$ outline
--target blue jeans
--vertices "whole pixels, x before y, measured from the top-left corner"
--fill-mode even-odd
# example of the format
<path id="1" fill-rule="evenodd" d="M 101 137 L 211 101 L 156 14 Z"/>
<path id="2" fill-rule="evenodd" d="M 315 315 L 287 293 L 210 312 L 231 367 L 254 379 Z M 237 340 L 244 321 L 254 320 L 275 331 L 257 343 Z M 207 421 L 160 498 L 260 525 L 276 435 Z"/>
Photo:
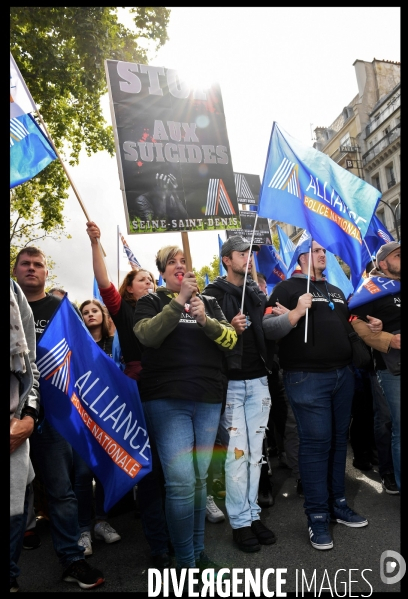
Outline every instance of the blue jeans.
<path id="1" fill-rule="evenodd" d="M 266 377 L 247 380 L 230 380 L 228 386 L 225 410 L 221 417 L 219 429 L 219 434 L 222 442 L 227 448 L 225 467 L 226 497 L 226 507 L 231 527 L 235 529 L 250 526 L 253 521 L 260 519 L 261 509 L 257 502 L 262 459 L 263 440 L 269 416 L 271 401 Z"/>
<path id="2" fill-rule="evenodd" d="M 71 445 L 44 419 L 39 427 L 32 435 L 30 439 L 31 455 L 35 470 L 39 469 L 46 490 L 48 503 L 52 541 L 57 555 L 64 570 L 73 562 L 84 558 L 84 547 L 77 546 L 80 533 L 78 519 L 78 509 L 77 500 L 71 482 L 71 475 L 73 471 L 73 450 Z"/>
<path id="3" fill-rule="evenodd" d="M 24 512 L 10 517 L 10 583 L 14 578 L 18 578 L 20 574 L 20 569 L 17 565 L 20 557 L 23 546 L 23 541 L 26 527 L 29 502 L 30 484 L 26 488 L 24 508 Z"/>
<path id="4" fill-rule="evenodd" d="M 387 370 L 377 370 L 377 376 L 384 393 L 390 411 L 392 427 L 392 436 L 391 440 L 392 448 L 392 454 L 395 478 L 398 490 L 401 490 L 400 439 L 400 425 L 401 415 L 400 411 L 401 391 L 401 380 L 400 375 L 393 375 Z"/>
<path id="5" fill-rule="evenodd" d="M 169 533 L 165 515 L 165 489 L 162 468 L 153 436 L 148 429 L 152 458 L 152 471 L 143 477 L 139 482 L 137 486 L 137 496 L 143 530 L 150 547 L 152 556 L 169 553 Z"/>
<path id="6" fill-rule="evenodd" d="M 284 376 L 284 383 L 297 423 L 299 438 L 299 468 L 305 497 L 304 506 L 306 515 L 313 514 L 329 513 L 329 502 L 345 496 L 345 472 L 348 434 L 354 390 L 354 373 L 351 366 L 340 369 L 318 373 L 285 371 Z"/>
<path id="7" fill-rule="evenodd" d="M 221 403 L 213 404 L 185 400 L 169 399 L 157 399 L 145 402 L 143 406 L 149 430 L 155 441 L 165 477 L 166 495 L 165 501 L 167 522 L 177 561 L 177 567 L 195 567 L 196 560 L 204 548 L 205 513 L 207 492 L 206 487 L 207 472 L 211 459 L 221 411 Z"/>
<path id="8" fill-rule="evenodd" d="M 93 484 L 93 479 L 95 478 L 95 520 L 106 520 L 107 515 L 104 509 L 104 489 L 100 482 L 94 475 L 92 471 L 80 455 L 73 449 L 74 465 L 74 490 L 78 503 L 78 517 L 80 532 L 91 531 L 93 515 L 93 505 L 94 501 Z"/>

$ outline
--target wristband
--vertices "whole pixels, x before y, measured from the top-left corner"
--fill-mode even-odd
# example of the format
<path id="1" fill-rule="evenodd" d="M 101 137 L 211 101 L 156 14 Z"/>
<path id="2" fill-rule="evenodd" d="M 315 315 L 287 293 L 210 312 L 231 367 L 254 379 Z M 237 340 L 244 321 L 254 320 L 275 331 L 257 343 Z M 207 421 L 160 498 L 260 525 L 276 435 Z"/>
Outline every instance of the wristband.
<path id="1" fill-rule="evenodd" d="M 26 416 L 30 416 L 34 421 L 34 425 L 38 423 L 38 415 L 36 411 L 32 408 L 25 408 L 22 410 L 21 417 L 22 418 Z"/>

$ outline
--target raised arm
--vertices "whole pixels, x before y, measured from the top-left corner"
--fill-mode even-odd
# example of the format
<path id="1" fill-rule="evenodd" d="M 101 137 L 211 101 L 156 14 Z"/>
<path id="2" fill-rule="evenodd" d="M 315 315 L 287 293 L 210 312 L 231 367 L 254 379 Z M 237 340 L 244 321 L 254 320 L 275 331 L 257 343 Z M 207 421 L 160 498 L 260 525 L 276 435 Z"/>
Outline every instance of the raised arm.
<path id="1" fill-rule="evenodd" d="M 111 283 L 108 274 L 100 245 L 98 241 L 101 235 L 99 227 L 92 221 L 88 221 L 87 224 L 87 233 L 90 238 L 91 242 L 94 274 L 99 287 L 104 289 L 110 287 Z"/>

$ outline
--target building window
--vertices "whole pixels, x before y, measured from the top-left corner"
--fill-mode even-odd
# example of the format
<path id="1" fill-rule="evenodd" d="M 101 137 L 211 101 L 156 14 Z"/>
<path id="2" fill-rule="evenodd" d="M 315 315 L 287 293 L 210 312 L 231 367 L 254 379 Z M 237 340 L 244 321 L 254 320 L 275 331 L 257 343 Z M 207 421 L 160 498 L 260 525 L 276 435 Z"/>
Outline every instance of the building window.
<path id="1" fill-rule="evenodd" d="M 385 167 L 387 184 L 388 188 L 389 189 L 396 184 L 395 176 L 393 167 L 392 163 Z"/>
<path id="2" fill-rule="evenodd" d="M 378 174 L 372 177 L 372 185 L 378 189 L 381 193 L 380 179 Z"/>

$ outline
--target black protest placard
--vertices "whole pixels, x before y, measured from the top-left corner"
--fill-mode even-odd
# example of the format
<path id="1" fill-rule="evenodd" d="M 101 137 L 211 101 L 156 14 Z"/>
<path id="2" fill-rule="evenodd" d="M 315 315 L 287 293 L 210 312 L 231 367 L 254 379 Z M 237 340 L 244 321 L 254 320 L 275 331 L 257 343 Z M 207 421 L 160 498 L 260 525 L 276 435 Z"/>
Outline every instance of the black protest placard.
<path id="1" fill-rule="evenodd" d="M 244 204 L 257 205 L 258 203 L 261 184 L 259 175 L 243 173 L 234 173 L 237 197 L 239 203 Z M 239 210 L 241 225 L 240 229 L 227 231 L 227 238 L 235 235 L 239 235 L 251 242 L 256 216 L 256 211 L 250 210 Z M 256 229 L 254 235 L 254 243 L 258 245 L 272 245 L 269 223 L 267 218 L 258 217 L 256 224 Z"/>
<path id="2" fill-rule="evenodd" d="M 218 84 L 213 84 L 205 89 L 191 88 L 174 69 L 110 60 L 106 60 L 105 64 L 114 130 L 121 188 L 123 194 L 128 234 L 158 232 L 235 229 L 240 227 L 239 216 L 231 157 L 221 92 Z"/>
<path id="3" fill-rule="evenodd" d="M 241 229 L 226 231 L 227 238 L 235 235 L 239 235 L 251 242 L 253 229 L 254 229 L 256 213 L 255 211 L 241 211 L 239 212 L 241 223 Z M 267 218 L 262 218 L 258 217 L 254 236 L 253 243 L 257 245 L 272 245 L 271 234 Z"/>
<path id="4" fill-rule="evenodd" d="M 258 205 L 259 201 L 260 185 L 260 179 L 259 175 L 250 174 L 244 173 L 234 173 L 235 183 L 238 203 L 243 204 L 254 205 Z"/>

